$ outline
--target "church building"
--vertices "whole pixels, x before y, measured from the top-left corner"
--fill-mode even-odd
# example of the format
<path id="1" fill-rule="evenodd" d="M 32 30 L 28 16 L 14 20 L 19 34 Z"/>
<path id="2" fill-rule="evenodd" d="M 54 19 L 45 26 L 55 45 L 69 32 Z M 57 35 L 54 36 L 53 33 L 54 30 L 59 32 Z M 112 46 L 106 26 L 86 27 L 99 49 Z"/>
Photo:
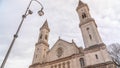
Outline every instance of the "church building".
<path id="1" fill-rule="evenodd" d="M 80 21 L 79 27 L 81 30 L 83 38 L 85 48 L 79 47 L 78 47 L 74 41 L 70 42 L 68 42 L 62 39 L 58 39 L 56 43 L 55 43 L 51 49 L 49 47 L 48 40 L 50 29 L 48 25 L 47 19 L 45 22 L 41 28 L 40 27 L 40 32 L 38 41 L 35 46 L 35 50 L 32 64 L 28 67 L 31 68 L 116 68 L 116 67 L 112 61 L 112 60 L 107 50 L 106 46 L 102 40 L 97 29 L 97 26 L 95 21 L 91 16 L 89 12 L 89 8 L 87 4 L 82 2 L 83 1 L 79 1 L 79 2 L 78 6 L 76 10 L 78 14 Z"/>

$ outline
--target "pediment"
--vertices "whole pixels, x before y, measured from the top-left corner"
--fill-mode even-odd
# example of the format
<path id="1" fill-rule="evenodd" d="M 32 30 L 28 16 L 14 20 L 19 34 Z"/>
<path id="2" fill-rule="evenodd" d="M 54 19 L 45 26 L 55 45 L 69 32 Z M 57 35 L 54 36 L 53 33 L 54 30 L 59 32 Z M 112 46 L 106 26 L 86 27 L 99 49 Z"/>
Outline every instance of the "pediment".
<path id="1" fill-rule="evenodd" d="M 48 53 L 47 57 L 47 61 L 53 61 L 58 59 L 67 57 L 77 53 L 79 53 L 79 48 L 78 50 L 77 46 L 74 45 L 76 44 L 68 42 L 61 39 L 59 39 L 54 45 Z"/>

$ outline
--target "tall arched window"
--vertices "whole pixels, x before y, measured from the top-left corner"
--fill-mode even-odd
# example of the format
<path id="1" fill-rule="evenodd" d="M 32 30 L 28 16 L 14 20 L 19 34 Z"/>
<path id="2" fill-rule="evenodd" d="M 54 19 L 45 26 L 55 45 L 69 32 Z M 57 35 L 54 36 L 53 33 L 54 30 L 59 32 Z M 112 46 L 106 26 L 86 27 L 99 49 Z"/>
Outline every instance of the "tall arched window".
<path id="1" fill-rule="evenodd" d="M 68 68 L 70 68 L 70 62 L 68 60 L 67 64 Z"/>
<path id="2" fill-rule="evenodd" d="M 53 68 L 53 66 L 50 67 Z"/>
<path id="3" fill-rule="evenodd" d="M 58 68 L 61 68 L 61 64 L 60 65 L 59 63 Z"/>
<path id="4" fill-rule="evenodd" d="M 82 13 L 82 17 L 83 19 L 87 17 L 85 13 Z"/>
<path id="5" fill-rule="evenodd" d="M 46 41 L 48 38 L 46 34 L 45 37 Z"/>
<path id="6" fill-rule="evenodd" d="M 65 68 L 65 63 L 63 63 L 63 68 Z"/>
<path id="7" fill-rule="evenodd" d="M 39 39 L 42 39 L 42 35 L 41 34 Z"/>
<path id="8" fill-rule="evenodd" d="M 85 63 L 83 58 L 80 58 L 80 64 L 82 68 L 85 66 Z"/>
<path id="9" fill-rule="evenodd" d="M 92 41 L 92 37 L 90 33 L 89 36 Z"/>
<path id="10" fill-rule="evenodd" d="M 54 68 L 57 68 L 57 65 L 55 65 Z"/>
<path id="11" fill-rule="evenodd" d="M 96 59 L 98 59 L 98 55 L 96 53 L 95 55 Z"/>
<path id="12" fill-rule="evenodd" d="M 89 28 L 86 29 L 89 35 L 90 40 L 92 40 L 92 37 L 89 31 Z"/>

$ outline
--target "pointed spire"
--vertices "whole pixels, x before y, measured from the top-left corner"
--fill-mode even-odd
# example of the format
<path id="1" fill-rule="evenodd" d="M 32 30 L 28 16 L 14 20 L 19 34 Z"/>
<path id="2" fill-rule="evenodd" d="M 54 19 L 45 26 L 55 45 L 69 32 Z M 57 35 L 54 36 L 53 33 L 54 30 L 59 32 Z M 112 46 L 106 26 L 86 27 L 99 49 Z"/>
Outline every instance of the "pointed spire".
<path id="1" fill-rule="evenodd" d="M 80 0 L 79 3 L 79 5 L 84 5 L 84 3 Z"/>
<path id="2" fill-rule="evenodd" d="M 48 24 L 47 20 L 46 20 L 42 27 L 41 26 L 41 30 L 43 28 L 48 28 Z"/>
<path id="3" fill-rule="evenodd" d="M 80 0 L 79 1 L 79 2 L 78 6 L 76 10 L 77 10 L 82 7 L 85 6 L 86 6 L 88 5 Z"/>
<path id="4" fill-rule="evenodd" d="M 48 29 L 46 30 L 50 31 L 47 20 L 45 22 L 40 29 L 40 30 L 43 29 Z"/>

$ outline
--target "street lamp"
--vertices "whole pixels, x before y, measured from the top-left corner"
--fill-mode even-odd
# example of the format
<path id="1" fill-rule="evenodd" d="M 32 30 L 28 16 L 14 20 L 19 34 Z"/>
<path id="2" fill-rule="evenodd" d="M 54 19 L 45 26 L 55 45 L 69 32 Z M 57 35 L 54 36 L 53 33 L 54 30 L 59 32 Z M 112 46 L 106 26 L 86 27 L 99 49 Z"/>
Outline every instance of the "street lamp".
<path id="1" fill-rule="evenodd" d="M 2 63 L 0 68 L 4 68 L 6 62 L 8 58 L 10 53 L 15 41 L 18 36 L 18 34 L 23 23 L 25 18 L 29 15 L 33 13 L 29 8 L 30 8 L 32 2 L 34 1 L 38 3 L 41 7 L 41 8 L 38 12 L 38 13 L 40 16 L 44 15 L 43 8 L 42 4 L 37 0 L 31 0 L 25 12 L 22 16 L 22 19 L 16 32 L 13 37 L 13 39 L 8 50 Z"/>

